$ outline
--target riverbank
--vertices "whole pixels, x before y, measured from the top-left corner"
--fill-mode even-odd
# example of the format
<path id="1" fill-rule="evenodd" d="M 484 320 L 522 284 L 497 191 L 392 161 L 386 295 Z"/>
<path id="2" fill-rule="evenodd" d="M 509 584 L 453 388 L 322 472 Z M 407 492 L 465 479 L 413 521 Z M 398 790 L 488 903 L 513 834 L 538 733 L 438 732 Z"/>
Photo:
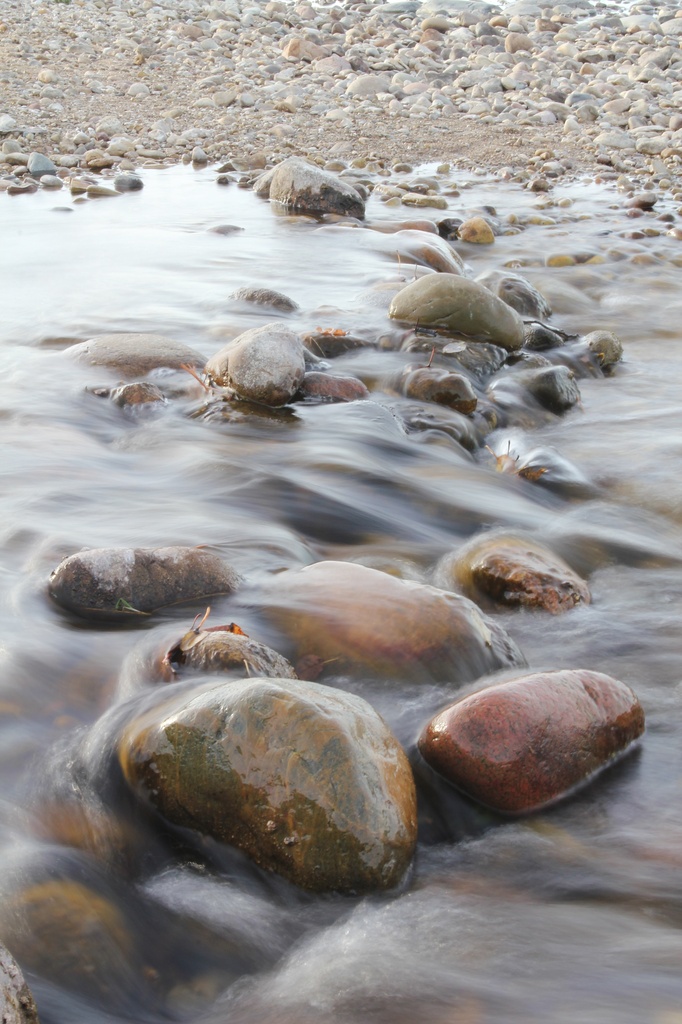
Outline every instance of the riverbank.
<path id="1" fill-rule="evenodd" d="M 187 0 L 180 4 L 133 0 L 27 3 L 23 0 L 1 0 L 0 5 L 0 171 L 23 177 L 29 152 L 41 152 L 66 171 L 82 167 L 106 172 L 185 161 L 231 161 L 237 169 L 256 169 L 298 152 L 320 162 L 373 158 L 387 164 L 436 160 L 530 176 L 540 170 L 551 179 L 568 173 L 625 174 L 664 188 L 678 177 L 682 153 L 682 19 L 670 5 L 632 7 L 626 16 L 586 0 L 548 8 L 529 0 L 501 9 L 492 5 L 433 0 L 423 6 L 410 0 L 389 4 L 356 3 L 345 7 L 271 2 L 259 6 L 244 0 Z"/>

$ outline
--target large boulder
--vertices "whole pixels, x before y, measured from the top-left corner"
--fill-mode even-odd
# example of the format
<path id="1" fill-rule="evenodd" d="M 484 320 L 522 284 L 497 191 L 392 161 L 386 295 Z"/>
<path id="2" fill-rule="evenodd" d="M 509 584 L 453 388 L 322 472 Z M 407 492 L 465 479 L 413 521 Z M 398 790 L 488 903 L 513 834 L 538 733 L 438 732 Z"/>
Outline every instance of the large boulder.
<path id="1" fill-rule="evenodd" d="M 85 618 L 123 619 L 142 614 L 148 614 L 162 607 L 232 592 L 241 580 L 239 574 L 214 554 L 201 548 L 173 546 L 153 549 L 110 548 L 85 550 L 65 558 L 51 574 L 48 586 L 49 596 L 63 608 Z"/>
<path id="2" fill-rule="evenodd" d="M 205 370 L 216 383 L 233 389 L 240 398 L 271 407 L 277 407 L 287 404 L 298 391 L 305 373 L 305 351 L 299 336 L 280 323 L 274 322 L 247 331 L 235 338 L 208 360 Z"/>
<path id="3" fill-rule="evenodd" d="M 271 201 L 280 204 L 290 211 L 318 214 L 327 213 L 352 216 L 360 219 L 364 218 L 365 206 L 364 201 L 358 192 L 349 184 L 341 180 L 335 175 L 310 164 L 298 157 L 291 157 L 279 164 L 269 179 L 269 197 Z"/>
<path id="4" fill-rule="evenodd" d="M 170 338 L 158 334 L 130 333 L 126 334 L 108 334 L 97 336 L 87 341 L 71 346 L 65 350 L 69 356 L 94 366 L 106 367 L 121 375 L 132 377 L 148 373 L 157 368 L 183 369 L 186 365 L 194 369 L 202 369 L 205 361 L 201 355 L 191 348 Z"/>
<path id="5" fill-rule="evenodd" d="M 148 711 L 126 728 L 118 750 L 123 772 L 132 789 L 172 823 L 193 829 L 240 848 L 264 869 L 277 872 L 303 888 L 319 891 L 359 892 L 390 888 L 400 881 L 411 862 L 416 840 L 416 798 L 412 773 L 402 748 L 378 714 L 362 698 L 324 686 L 297 680 L 267 678 L 203 685 Z"/>
<path id="6" fill-rule="evenodd" d="M 0 945 L 0 1021 L 4 1024 L 40 1024 L 37 1011 L 33 997 L 18 965 L 10 953 L 4 946 Z"/>
<path id="7" fill-rule="evenodd" d="M 549 805 L 588 782 L 601 769 L 626 752 L 644 731 L 644 714 L 636 695 L 627 685 L 604 674 L 583 670 L 564 670 L 526 675 L 497 684 L 465 697 L 444 709 L 429 722 L 419 739 L 419 750 L 430 766 L 471 797 L 499 812 L 516 815 L 530 812 Z"/>
<path id="8" fill-rule="evenodd" d="M 511 351 L 519 349 L 523 343 L 524 325 L 518 313 L 480 284 L 454 274 L 435 274 L 417 279 L 405 287 L 395 295 L 389 308 L 389 316 L 393 319 L 426 327 L 440 327 L 473 339 L 491 342 Z"/>
<path id="9" fill-rule="evenodd" d="M 296 645 L 298 658 L 314 656 L 329 664 L 334 674 L 348 670 L 401 678 L 437 678 L 463 683 L 500 668 L 524 663 L 519 650 L 503 628 L 482 614 L 473 602 L 459 595 L 412 581 L 407 581 L 355 563 L 328 561 L 274 576 L 264 602 L 279 625 Z"/>
<path id="10" fill-rule="evenodd" d="M 545 545 L 531 537 L 504 531 L 494 531 L 475 537 L 460 550 L 442 560 L 437 570 L 437 577 L 444 585 L 457 585 L 472 599 L 488 598 L 498 604 L 544 610 L 556 615 L 581 603 L 590 603 L 590 593 L 586 583 L 576 574 L 566 562 Z"/>

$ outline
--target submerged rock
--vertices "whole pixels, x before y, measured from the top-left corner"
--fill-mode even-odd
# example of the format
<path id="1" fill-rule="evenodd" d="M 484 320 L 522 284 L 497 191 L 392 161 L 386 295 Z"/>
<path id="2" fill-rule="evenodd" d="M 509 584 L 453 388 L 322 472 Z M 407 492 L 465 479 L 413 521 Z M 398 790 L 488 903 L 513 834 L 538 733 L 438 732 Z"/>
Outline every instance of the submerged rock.
<path id="1" fill-rule="evenodd" d="M 446 557 L 437 568 L 437 579 L 457 584 L 470 597 L 475 600 L 485 596 L 500 604 L 544 610 L 556 615 L 572 608 L 578 603 L 590 603 L 590 593 L 586 583 L 559 557 L 547 547 L 532 538 L 506 532 L 495 531 L 474 538 L 462 549 Z"/>
<path id="2" fill-rule="evenodd" d="M 20 969 L 13 957 L 5 947 L 0 944 L 0 1021 L 4 1024 L 39 1024 L 38 1014 L 33 997 Z"/>
<path id="3" fill-rule="evenodd" d="M 205 367 L 206 371 L 216 383 L 232 388 L 240 398 L 272 407 L 282 406 L 289 402 L 299 389 L 305 373 L 305 360 L 303 344 L 298 336 L 284 325 L 274 322 L 250 330 L 238 336 L 210 358 Z"/>
<path id="4" fill-rule="evenodd" d="M 112 1005 L 118 1004 L 134 988 L 132 965 L 135 956 L 135 940 L 123 915 L 112 902 L 86 885 L 67 879 L 53 879 L 33 884 L 15 895 L 3 909 L 3 930 L 8 932 L 15 952 L 28 969 L 47 978 L 56 984 L 81 991 L 89 998 Z"/>
<path id="5" fill-rule="evenodd" d="M 634 692 L 625 684 L 606 675 L 586 670 L 565 670 L 525 675 L 487 688 L 458 700 L 435 716 L 425 728 L 419 740 L 420 753 L 433 768 L 468 795 L 499 812 L 516 815 L 531 812 L 551 804 L 588 782 L 596 773 L 628 750 L 644 730 L 644 713 Z"/>
<path id="6" fill-rule="evenodd" d="M 65 350 L 68 355 L 94 366 L 104 366 L 129 377 L 142 375 L 160 367 L 178 369 L 188 365 L 194 369 L 203 369 L 205 360 L 199 353 L 181 343 L 161 335 L 153 334 L 130 333 L 128 334 L 105 334 L 69 347 Z"/>
<path id="7" fill-rule="evenodd" d="M 201 548 L 173 546 L 153 549 L 95 549 L 82 551 L 64 559 L 51 575 L 48 586 L 50 597 L 63 608 L 85 618 L 125 619 L 141 614 L 148 614 L 163 607 L 214 595 L 231 593 L 241 581 L 239 574 L 217 556 Z"/>
<path id="8" fill-rule="evenodd" d="M 464 242 L 471 244 L 484 244 L 486 245 L 494 243 L 494 233 L 491 224 L 483 216 L 476 216 L 463 222 L 460 226 L 458 232 L 458 237 Z"/>
<path id="9" fill-rule="evenodd" d="M 284 312 L 293 312 L 299 308 L 297 303 L 284 294 L 272 289 L 260 287 L 241 287 L 230 295 L 233 300 L 246 302 L 261 306 L 269 307 Z"/>
<path id="10" fill-rule="evenodd" d="M 515 350 L 521 347 L 523 340 L 523 321 L 513 309 L 481 285 L 473 281 L 451 274 L 433 274 L 419 279 L 406 286 L 393 298 L 389 310 L 389 316 L 394 319 L 423 326 L 442 327 L 471 338 L 491 342 L 508 350 Z"/>
<path id="11" fill-rule="evenodd" d="M 411 861 L 416 841 L 416 803 L 414 783 L 407 758 L 381 717 L 360 697 L 317 684 L 288 679 L 251 679 L 204 687 L 166 702 L 129 725 L 118 747 L 124 774 L 132 788 L 172 823 L 194 829 L 242 849 L 262 868 L 277 872 L 301 887 L 318 891 L 362 892 L 393 887 L 401 880 Z"/>
<path id="12" fill-rule="evenodd" d="M 580 393 L 574 372 L 564 365 L 554 365 L 521 372 L 518 377 L 523 385 L 543 407 L 556 414 L 562 414 L 580 402 Z"/>
<path id="13" fill-rule="evenodd" d="M 268 195 L 271 201 L 278 203 L 292 211 L 307 213 L 329 213 L 364 218 L 365 204 L 361 196 L 352 186 L 338 178 L 333 174 L 310 164 L 298 157 L 290 157 L 277 166 L 269 179 Z M 263 184 L 258 188 L 259 194 L 263 194 Z"/>
<path id="14" fill-rule="evenodd" d="M 400 390 L 406 397 L 427 402 L 432 402 L 446 406 L 468 416 L 476 410 L 477 396 L 468 378 L 461 374 L 434 367 L 408 367 L 401 377 Z"/>
<path id="15" fill-rule="evenodd" d="M 475 279 L 523 316 L 533 317 L 541 320 L 550 316 L 552 311 L 549 302 L 533 285 L 520 275 L 516 274 L 506 274 L 499 271 L 491 271 L 480 275 Z"/>
<path id="16" fill-rule="evenodd" d="M 334 375 L 316 371 L 310 371 L 305 374 L 298 392 L 295 397 L 297 401 L 340 402 L 347 402 L 367 399 L 370 393 L 365 384 L 356 377 Z"/>
<path id="17" fill-rule="evenodd" d="M 464 597 L 416 582 L 401 579 L 355 563 L 329 561 L 316 563 L 300 570 L 281 573 L 272 579 L 266 601 L 279 625 L 287 631 L 297 648 L 297 656 L 315 655 L 331 665 L 335 673 L 352 670 L 402 678 L 437 678 L 463 683 L 499 668 L 524 662 L 515 644 L 500 626 L 483 615 L 475 605 Z"/>

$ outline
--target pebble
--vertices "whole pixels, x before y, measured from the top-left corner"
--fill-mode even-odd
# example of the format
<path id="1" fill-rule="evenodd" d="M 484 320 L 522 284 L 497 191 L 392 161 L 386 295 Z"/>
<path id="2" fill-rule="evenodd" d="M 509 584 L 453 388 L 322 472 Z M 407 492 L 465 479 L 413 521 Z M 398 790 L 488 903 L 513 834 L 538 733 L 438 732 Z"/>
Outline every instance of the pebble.
<path id="1" fill-rule="evenodd" d="M 492 15 L 482 6 L 431 14 L 415 7 L 349 5 L 339 14 L 325 5 L 300 5 L 289 13 L 236 0 L 223 10 L 209 0 L 192 0 L 180 19 L 175 8 L 142 0 L 116 1 L 108 18 L 98 4 L 65 4 L 60 7 L 60 33 L 55 33 L 50 5 L 36 6 L 27 24 L 13 8 L 3 15 L 8 34 L 17 33 L 34 66 L 10 55 L 5 62 L 0 135 L 26 135 L 53 162 L 76 155 L 76 164 L 87 164 L 87 151 L 75 154 L 69 146 L 94 148 L 103 132 L 110 159 L 137 152 L 137 158 L 180 160 L 200 148 L 209 160 L 219 159 L 243 137 L 247 149 L 273 149 L 273 133 L 285 118 L 296 137 L 326 157 L 331 146 L 314 139 L 323 126 L 333 129 L 333 142 L 376 135 L 395 164 L 404 158 L 403 122 L 420 145 L 433 151 L 433 131 L 442 125 L 446 134 L 436 144 L 455 155 L 469 125 L 503 131 L 510 125 L 533 131 L 539 141 L 545 129 L 577 159 L 593 162 L 617 152 L 648 174 L 652 159 L 661 158 L 667 174 L 678 169 L 682 74 L 680 67 L 681 22 L 664 6 L 653 4 L 650 13 L 585 19 L 531 2 L 519 16 Z M 489 160 L 503 159 L 505 136 L 499 133 L 500 145 L 489 147 Z M 117 50 L 131 55 L 131 68 L 111 63 Z M 229 110 L 241 134 L 236 135 L 219 114 Z M 538 174 L 534 188 L 545 188 L 549 178 Z M 82 69 L 97 56 L 99 65 Z M 197 133 L 188 147 L 187 133 Z"/>

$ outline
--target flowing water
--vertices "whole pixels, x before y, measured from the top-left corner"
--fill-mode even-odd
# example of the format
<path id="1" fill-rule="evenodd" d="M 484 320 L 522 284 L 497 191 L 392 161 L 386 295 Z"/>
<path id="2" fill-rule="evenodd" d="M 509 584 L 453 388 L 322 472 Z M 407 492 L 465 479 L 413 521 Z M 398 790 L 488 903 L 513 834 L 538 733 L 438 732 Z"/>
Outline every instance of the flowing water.
<path id="1" fill-rule="evenodd" d="M 389 380 L 407 362 L 428 362 L 430 340 L 422 353 L 399 351 L 400 329 L 387 320 L 380 283 L 414 277 L 415 267 L 397 263 L 389 233 L 280 215 L 245 188 L 216 186 L 214 171 L 180 167 L 145 173 L 145 191 L 112 200 L 73 201 L 66 193 L 0 198 L 2 292 L 0 403 L 3 443 L 0 513 L 2 639 L 0 689 L 0 933 L 25 967 L 44 1023 L 185 1020 L 211 1024 L 401 1022 L 677 1024 L 682 1020 L 682 437 L 679 424 L 682 341 L 681 244 L 655 215 L 677 210 L 672 198 L 638 221 L 627 218 L 616 186 L 574 181 L 553 190 L 572 204 L 538 209 L 547 199 L 507 182 L 457 173 L 448 217 L 493 205 L 503 222 L 513 213 L 521 230 L 499 236 L 493 246 L 459 246 L 473 274 L 512 265 L 543 291 L 555 307 L 551 324 L 571 334 L 606 328 L 619 333 L 626 357 L 613 375 L 580 377 L 582 404 L 561 418 L 510 406 L 508 424 L 485 439 L 497 452 L 553 448 L 557 469 L 536 483 L 499 472 L 485 448 L 466 449 L 446 429 L 408 430 Z M 45 596 L 46 579 L 63 556 L 84 547 L 203 544 L 220 553 L 251 581 L 326 558 L 356 561 L 428 583 L 437 560 L 475 532 L 497 526 L 531 530 L 587 577 L 594 601 L 562 616 L 503 611 L 494 613 L 520 646 L 531 668 L 587 667 L 621 678 L 636 690 L 647 713 L 647 731 L 638 750 L 565 803 L 522 821 L 502 821 L 447 788 L 419 790 L 426 807 L 414 870 L 399 891 L 376 897 L 311 896 L 253 867 L 237 853 L 210 843 L 199 853 L 187 836 L 164 842 L 129 800 L 111 799 L 73 771 L 73 746 L 84 739 L 96 764 L 100 734 L 95 724 L 115 703 L 120 665 L 143 631 L 174 623 L 184 632 L 199 607 L 173 608 L 136 629 L 79 623 L 64 616 Z M 244 284 L 279 289 L 300 305 L 286 320 L 295 330 L 343 329 L 380 344 L 340 356 L 335 364 L 369 384 L 371 401 L 299 406 L 269 416 L 207 398 L 182 374 L 158 376 L 179 395 L 153 415 L 133 416 L 94 392 L 117 378 L 65 356 L 67 345 L 106 332 L 160 332 L 210 355 L 228 339 L 274 317 L 272 312 L 229 299 Z M 408 748 L 432 713 L 457 695 L 451 684 L 395 685 L 356 678 L 342 682 L 375 705 Z M 255 607 L 238 594 L 215 602 L 214 621 L 235 621 L 261 640 L 273 641 Z M 368 202 L 367 224 L 386 227 L 405 219 L 405 209 Z M 573 254 L 575 265 L 546 267 L 550 254 Z"/>

